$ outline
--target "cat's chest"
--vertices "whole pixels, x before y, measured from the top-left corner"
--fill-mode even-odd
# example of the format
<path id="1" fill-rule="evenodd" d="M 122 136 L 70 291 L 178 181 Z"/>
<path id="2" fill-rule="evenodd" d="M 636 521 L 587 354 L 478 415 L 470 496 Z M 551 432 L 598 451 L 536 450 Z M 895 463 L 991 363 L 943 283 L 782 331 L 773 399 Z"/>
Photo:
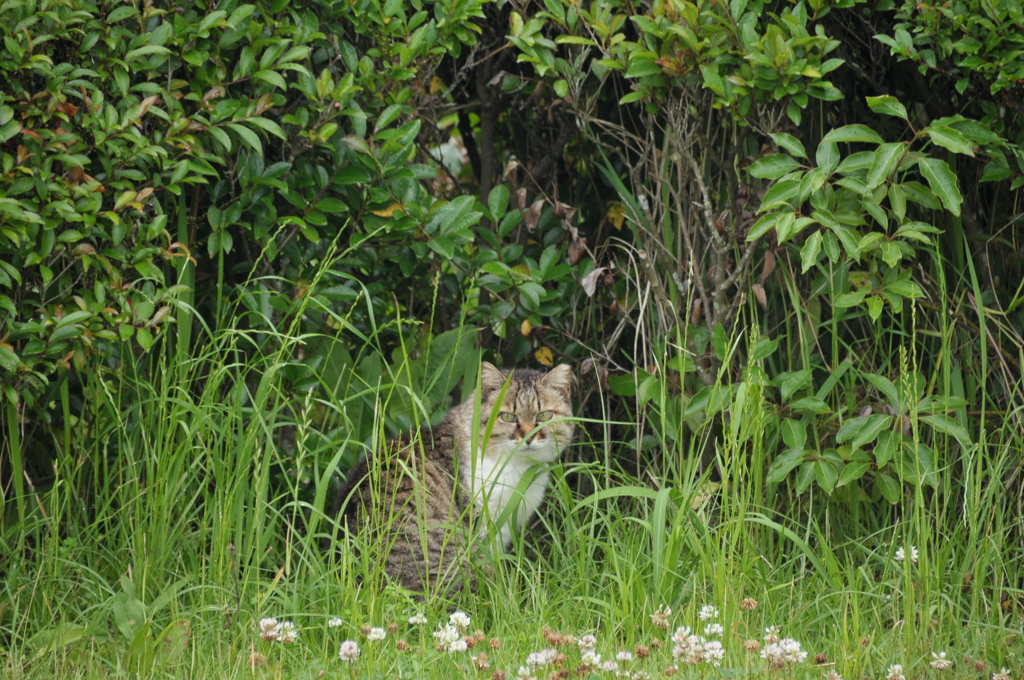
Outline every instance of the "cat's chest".
<path id="1" fill-rule="evenodd" d="M 535 465 L 548 463 L 552 457 L 545 449 L 533 455 L 495 456 L 484 456 L 475 467 L 473 485 L 477 508 L 483 512 L 485 504 L 490 523 L 497 522 L 510 504 L 517 504 L 517 524 L 520 528 L 531 519 L 543 501 L 549 477 L 547 469 L 531 470 Z M 512 527 L 511 518 L 501 526 L 501 541 L 507 547 L 511 537 Z M 526 489 L 520 490 L 519 486 L 526 474 L 535 474 Z"/>

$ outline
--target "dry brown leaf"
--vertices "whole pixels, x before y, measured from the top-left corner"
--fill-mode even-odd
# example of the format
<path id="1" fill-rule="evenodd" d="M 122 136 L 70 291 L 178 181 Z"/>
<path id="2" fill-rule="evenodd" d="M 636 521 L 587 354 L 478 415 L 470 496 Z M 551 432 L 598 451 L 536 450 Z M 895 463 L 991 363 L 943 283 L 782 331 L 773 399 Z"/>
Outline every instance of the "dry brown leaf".
<path id="1" fill-rule="evenodd" d="M 692 306 L 691 321 L 695 326 L 699 323 L 703 315 L 702 305 L 700 299 L 694 299 Z"/>
<path id="2" fill-rule="evenodd" d="M 760 283 L 757 283 L 752 286 L 754 294 L 757 300 L 764 310 L 767 310 L 766 295 L 764 288 Z"/>
<path id="3" fill-rule="evenodd" d="M 516 177 L 515 172 L 521 166 L 518 160 L 512 159 L 506 164 L 504 172 L 504 179 L 507 181 L 514 181 Z M 525 193 L 525 189 L 519 190 Z"/>
<path id="4" fill-rule="evenodd" d="M 576 213 L 576 208 L 562 202 L 556 201 L 553 207 L 553 215 L 561 221 L 570 222 Z"/>
<path id="5" fill-rule="evenodd" d="M 569 264 L 575 266 L 583 257 L 585 253 L 585 237 L 575 237 L 570 243 L 568 249 Z"/>
<path id="6" fill-rule="evenodd" d="M 532 233 L 536 229 L 542 212 L 545 201 L 543 200 L 538 200 L 532 204 L 524 219 L 524 223 L 530 233 Z"/>
<path id="7" fill-rule="evenodd" d="M 581 284 L 588 297 L 592 297 L 596 291 L 597 280 L 603 272 L 608 269 L 605 267 L 598 267 L 582 278 Z"/>
<path id="8" fill-rule="evenodd" d="M 762 272 L 759 278 L 759 282 L 763 284 L 769 275 L 774 271 L 776 264 L 776 259 L 773 251 L 769 249 L 766 253 L 763 266 Z"/>
<path id="9" fill-rule="evenodd" d="M 526 210 L 527 193 L 527 189 L 525 187 L 517 190 L 517 195 L 516 193 L 518 209 L 522 211 Z"/>

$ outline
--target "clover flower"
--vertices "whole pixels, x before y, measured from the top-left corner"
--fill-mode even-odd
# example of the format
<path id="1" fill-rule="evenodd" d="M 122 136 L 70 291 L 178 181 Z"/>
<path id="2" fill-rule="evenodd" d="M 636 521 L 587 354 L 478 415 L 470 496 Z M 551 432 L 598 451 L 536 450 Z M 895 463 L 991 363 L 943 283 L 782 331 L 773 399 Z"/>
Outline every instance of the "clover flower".
<path id="1" fill-rule="evenodd" d="M 951 660 L 947 659 L 945 651 L 941 651 L 937 653 L 933 652 L 930 664 L 931 667 L 937 670 L 945 670 L 951 667 L 953 664 Z"/>
<path id="2" fill-rule="evenodd" d="M 377 641 L 384 640 L 386 637 L 386 633 L 384 629 L 376 627 L 370 629 L 369 633 L 367 633 L 367 640 L 372 642 Z"/>
<path id="3" fill-rule="evenodd" d="M 705 637 L 713 637 L 720 636 L 724 633 L 724 629 L 722 625 L 718 623 L 712 623 L 705 626 L 704 633 Z"/>
<path id="4" fill-rule="evenodd" d="M 698 615 L 701 621 L 705 621 L 718 618 L 719 612 L 715 606 L 711 605 L 704 605 L 701 609 Z"/>
<path id="5" fill-rule="evenodd" d="M 456 640 L 451 641 L 447 646 L 447 651 L 450 653 L 464 652 L 468 650 L 468 645 L 466 641 L 460 638 Z"/>
<path id="6" fill-rule="evenodd" d="M 707 642 L 704 646 L 704 658 L 705 662 L 716 667 L 720 666 L 725 654 L 724 645 L 719 641 L 713 640 Z"/>
<path id="7" fill-rule="evenodd" d="M 441 647 L 447 648 L 455 641 L 461 639 L 461 634 L 459 630 L 452 625 L 448 625 L 433 632 L 433 636 L 437 639 L 438 643 Z"/>
<path id="8" fill-rule="evenodd" d="M 449 623 L 459 629 L 463 630 L 469 627 L 471 621 L 469 616 L 465 613 L 461 611 L 456 611 L 450 615 Z"/>
<path id="9" fill-rule="evenodd" d="M 776 626 L 770 626 L 765 629 L 764 641 L 768 643 L 775 643 L 779 642 L 779 628 Z"/>
<path id="10" fill-rule="evenodd" d="M 613 660 L 607 660 L 602 663 L 601 667 L 603 671 L 608 672 L 613 672 L 618 670 L 619 666 L 617 662 Z"/>
<path id="11" fill-rule="evenodd" d="M 409 625 L 423 625 L 427 623 L 427 617 L 422 613 L 418 612 L 408 619 Z"/>
<path id="12" fill-rule="evenodd" d="M 992 673 L 992 680 L 1011 680 L 1010 670 L 1004 667 L 997 673 Z"/>
<path id="13" fill-rule="evenodd" d="M 262 640 L 270 642 L 277 640 L 280 631 L 278 619 L 269 617 L 260 620 L 259 625 Z"/>
<path id="14" fill-rule="evenodd" d="M 291 621 L 283 621 L 278 626 L 277 641 L 286 644 L 290 644 L 296 641 L 298 636 L 298 633 Z"/>
<path id="15" fill-rule="evenodd" d="M 346 640 L 340 644 L 339 657 L 342 661 L 349 662 L 353 662 L 357 660 L 359 656 L 359 648 L 357 643 L 352 640 Z"/>
<path id="16" fill-rule="evenodd" d="M 905 676 L 903 673 L 903 667 L 899 664 L 894 664 L 889 666 L 887 670 L 886 675 L 887 680 L 906 680 Z"/>
<path id="17" fill-rule="evenodd" d="M 660 605 L 656 611 L 649 616 L 653 625 L 660 628 L 667 628 L 669 624 L 669 618 L 672 614 L 672 610 L 664 605 Z"/>
<path id="18" fill-rule="evenodd" d="M 834 669 L 830 669 L 830 670 L 822 675 L 826 680 L 843 680 L 842 675 Z"/>
<path id="19" fill-rule="evenodd" d="M 616 655 L 616 660 L 624 662 L 629 662 L 633 660 L 633 654 L 628 651 L 619 651 Z"/>
<path id="20" fill-rule="evenodd" d="M 789 638 L 784 638 L 766 645 L 760 652 L 761 657 L 766 660 L 773 669 L 780 670 L 788 665 L 801 663 L 806 660 L 808 653 L 802 650 L 799 642 Z"/>
<path id="21" fill-rule="evenodd" d="M 526 665 L 533 667 L 544 666 L 551 664 L 554 660 L 558 653 L 556 649 L 549 648 L 537 652 L 533 652 L 527 656 Z"/>
<path id="22" fill-rule="evenodd" d="M 602 661 L 602 657 L 592 649 L 586 649 L 581 656 L 581 661 L 586 665 L 595 667 L 600 665 Z"/>
<path id="23" fill-rule="evenodd" d="M 909 551 L 909 559 L 913 564 L 917 564 L 919 554 L 918 549 L 914 546 L 910 546 Z M 896 551 L 894 558 L 896 562 L 902 562 L 908 557 L 903 547 L 899 547 Z"/>
<path id="24" fill-rule="evenodd" d="M 329 628 L 334 628 L 339 627 L 343 625 L 343 619 L 336 617 L 334 617 L 329 619 L 327 624 Z"/>
<path id="25" fill-rule="evenodd" d="M 577 644 L 582 651 L 592 651 L 596 648 L 597 641 L 596 636 L 589 634 L 581 637 L 577 640 Z"/>

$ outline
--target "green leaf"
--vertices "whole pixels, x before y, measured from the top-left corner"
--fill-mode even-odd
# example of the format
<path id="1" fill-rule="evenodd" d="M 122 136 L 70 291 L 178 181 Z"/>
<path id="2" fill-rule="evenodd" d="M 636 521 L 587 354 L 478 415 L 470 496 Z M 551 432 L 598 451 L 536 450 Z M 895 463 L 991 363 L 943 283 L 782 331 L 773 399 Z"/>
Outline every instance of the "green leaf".
<path id="1" fill-rule="evenodd" d="M 875 482 L 884 498 L 892 504 L 896 504 L 900 499 L 902 495 L 902 487 L 900 483 L 885 472 L 880 472 L 875 474 Z"/>
<path id="2" fill-rule="evenodd" d="M 882 137 L 876 132 L 867 126 L 860 124 L 852 124 L 832 130 L 823 137 L 821 143 L 836 142 L 867 142 L 879 144 L 883 143 Z"/>
<path id="3" fill-rule="evenodd" d="M 869 316 L 872 321 L 877 321 L 883 311 L 884 305 L 884 300 L 878 296 L 871 296 L 866 299 L 866 302 L 868 309 Z"/>
<path id="4" fill-rule="evenodd" d="M 866 97 L 866 100 L 871 110 L 877 113 L 898 117 L 907 120 L 908 116 L 905 107 L 895 97 L 888 95 L 873 97 Z"/>
<path id="5" fill-rule="evenodd" d="M 813 463 L 815 478 L 819 485 L 826 493 L 830 495 L 834 489 L 839 476 L 839 474 L 835 466 L 828 462 L 823 460 L 818 460 Z"/>
<path id="6" fill-rule="evenodd" d="M 972 447 L 973 443 L 969 433 L 959 422 L 948 416 L 941 414 L 919 416 L 919 420 L 929 424 L 935 431 L 954 437 L 960 444 L 966 448 Z"/>
<path id="7" fill-rule="evenodd" d="M 839 163 L 841 157 L 836 142 L 823 142 L 818 145 L 816 152 L 816 161 L 817 165 L 829 174 L 833 172 Z"/>
<path id="8" fill-rule="evenodd" d="M 169 54 L 170 50 L 166 47 L 155 45 L 146 45 L 132 50 L 125 55 L 124 60 L 126 63 L 142 57 L 154 54 Z"/>
<path id="9" fill-rule="evenodd" d="M 662 73 L 662 68 L 652 59 L 636 59 L 630 66 L 626 73 L 626 77 L 630 78 L 645 77 L 645 76 L 658 75 Z"/>
<path id="10" fill-rule="evenodd" d="M 748 167 L 748 172 L 754 177 L 766 179 L 777 179 L 790 172 L 800 167 L 799 163 L 789 156 L 784 154 L 776 154 L 759 159 Z"/>
<path id="11" fill-rule="evenodd" d="M 936 126 L 925 129 L 932 142 L 956 153 L 964 154 L 973 157 L 975 156 L 972 145 L 968 139 L 961 133 L 951 128 L 943 126 Z"/>
<path id="12" fill-rule="evenodd" d="M 253 74 L 252 78 L 261 80 L 283 90 L 287 90 L 287 84 L 283 77 L 277 72 L 269 70 L 262 70 Z"/>
<path id="13" fill-rule="evenodd" d="M 778 339 L 770 340 L 767 338 L 759 338 L 752 351 L 751 356 L 752 360 L 757 361 L 765 358 L 773 353 L 776 349 L 778 345 Z"/>
<path id="14" fill-rule="evenodd" d="M 262 144 L 258 136 L 251 130 L 243 126 L 236 123 L 228 123 L 227 127 L 236 133 L 241 140 L 261 157 L 263 156 L 263 151 Z"/>
<path id="15" fill-rule="evenodd" d="M 861 478 L 871 467 L 870 462 L 866 461 L 852 461 L 845 466 L 837 481 L 837 486 L 842 487 Z"/>
<path id="16" fill-rule="evenodd" d="M 891 424 L 893 419 L 891 415 L 875 414 L 867 418 L 866 420 L 858 430 L 852 442 L 852 448 L 857 449 L 861 448 L 866 444 L 875 440 L 881 431 L 887 429 Z"/>
<path id="17" fill-rule="evenodd" d="M 507 187 L 503 184 L 499 184 L 493 187 L 487 198 L 488 204 L 488 208 L 494 220 L 500 220 L 505 214 L 508 204 L 509 194 Z"/>
<path id="18" fill-rule="evenodd" d="M 136 330 L 136 337 L 138 344 L 145 350 L 149 350 L 153 343 L 153 337 L 151 331 L 146 328 L 140 328 Z"/>
<path id="19" fill-rule="evenodd" d="M 869 187 L 875 187 L 885 181 L 897 166 L 906 149 L 906 143 L 886 143 L 880 145 L 875 153 L 872 165 L 865 179 Z"/>
<path id="20" fill-rule="evenodd" d="M 807 452 L 800 450 L 790 450 L 785 452 L 775 459 L 770 466 L 766 478 L 766 483 L 778 483 L 784 480 L 788 476 L 790 472 L 804 461 Z"/>
<path id="21" fill-rule="evenodd" d="M 273 121 L 265 118 L 256 116 L 246 119 L 247 124 L 260 128 L 269 133 L 283 140 L 288 140 L 280 125 Z"/>
<path id="22" fill-rule="evenodd" d="M 820 230 L 814 232 L 807 240 L 801 250 L 802 273 L 805 273 L 816 264 L 822 244 L 822 234 Z"/>
<path id="23" fill-rule="evenodd" d="M 455 248 L 454 243 L 450 237 L 444 236 L 438 236 L 438 237 L 431 239 L 427 242 L 428 247 L 436 253 L 446 259 L 450 259 L 453 257 Z"/>
<path id="24" fill-rule="evenodd" d="M 935 195 L 939 198 L 945 208 L 955 216 L 959 216 L 962 196 L 957 186 L 956 177 L 945 161 L 932 158 L 923 158 L 918 161 L 921 171 Z"/>
<path id="25" fill-rule="evenodd" d="M 807 154 L 803 145 L 800 141 L 793 136 L 785 133 L 768 133 L 772 140 L 780 147 L 784 149 L 794 156 L 802 158 L 807 158 Z"/>

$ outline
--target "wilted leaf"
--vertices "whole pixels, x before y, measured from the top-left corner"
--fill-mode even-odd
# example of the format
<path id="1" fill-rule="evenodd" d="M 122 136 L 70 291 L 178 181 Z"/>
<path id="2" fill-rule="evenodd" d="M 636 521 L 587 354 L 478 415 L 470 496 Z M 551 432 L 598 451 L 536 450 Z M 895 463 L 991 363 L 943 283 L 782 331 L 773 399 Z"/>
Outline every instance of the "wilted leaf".
<path id="1" fill-rule="evenodd" d="M 534 354 L 537 361 L 543 365 L 549 367 L 553 367 L 553 354 L 550 348 L 545 346 L 538 349 Z"/>
<path id="2" fill-rule="evenodd" d="M 581 284 L 588 297 L 592 297 L 596 291 L 597 280 L 601 273 L 608 269 L 605 267 L 598 267 L 582 278 Z"/>
<path id="3" fill-rule="evenodd" d="M 388 218 L 393 217 L 395 210 L 403 210 L 402 205 L 397 202 L 393 203 L 385 209 L 376 211 L 370 211 L 376 216 Z"/>
<path id="4" fill-rule="evenodd" d="M 616 230 L 621 230 L 625 219 L 625 207 L 620 203 L 616 201 L 611 201 L 608 205 L 606 216 L 609 221 Z"/>
<path id="5" fill-rule="evenodd" d="M 520 332 L 524 336 L 529 336 L 532 330 L 533 326 L 531 322 L 528 319 L 524 319 L 521 324 Z"/>
<path id="6" fill-rule="evenodd" d="M 538 200 L 532 204 L 524 219 L 524 223 L 528 230 L 531 233 L 535 230 L 539 222 L 545 201 L 543 200 Z"/>

